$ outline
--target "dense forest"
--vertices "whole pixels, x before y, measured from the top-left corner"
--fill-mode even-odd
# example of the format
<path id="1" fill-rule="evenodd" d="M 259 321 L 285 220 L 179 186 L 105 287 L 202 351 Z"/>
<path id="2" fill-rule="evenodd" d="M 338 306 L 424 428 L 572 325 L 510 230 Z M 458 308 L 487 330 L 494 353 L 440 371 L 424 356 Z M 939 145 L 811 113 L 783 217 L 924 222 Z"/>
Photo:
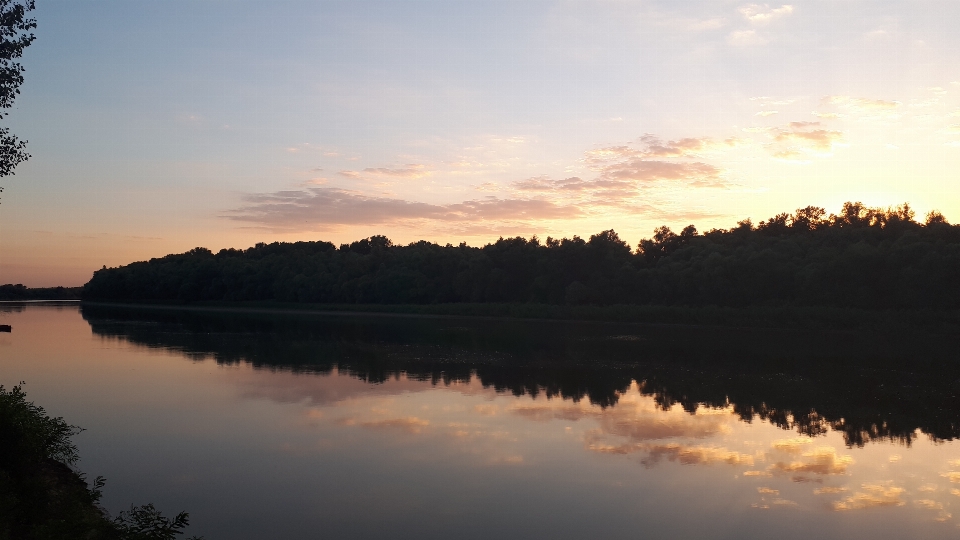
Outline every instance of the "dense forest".
<path id="1" fill-rule="evenodd" d="M 65 287 L 29 288 L 21 284 L 4 284 L 0 286 L 0 301 L 19 301 L 42 300 L 79 300 L 82 291 L 82 287 Z"/>
<path id="2" fill-rule="evenodd" d="M 960 307 L 960 226 L 949 224 L 941 213 L 933 212 L 919 223 L 908 203 L 894 208 L 870 208 L 859 202 L 847 202 L 837 215 L 813 206 L 778 215 L 754 225 L 748 218 L 730 229 L 714 229 L 700 234 L 692 224 L 677 233 L 663 226 L 633 249 L 612 230 L 583 238 L 503 238 L 482 247 L 442 245 L 422 241 L 399 247 L 381 235 L 338 246 L 326 241 L 260 244 L 245 250 L 225 249 L 215 254 L 205 248 L 97 271 L 83 289 L 83 299 L 115 301 L 252 301 L 407 304 L 509 302 L 555 304 L 648 304 L 674 306 L 827 306 L 875 309 L 954 309 Z"/>

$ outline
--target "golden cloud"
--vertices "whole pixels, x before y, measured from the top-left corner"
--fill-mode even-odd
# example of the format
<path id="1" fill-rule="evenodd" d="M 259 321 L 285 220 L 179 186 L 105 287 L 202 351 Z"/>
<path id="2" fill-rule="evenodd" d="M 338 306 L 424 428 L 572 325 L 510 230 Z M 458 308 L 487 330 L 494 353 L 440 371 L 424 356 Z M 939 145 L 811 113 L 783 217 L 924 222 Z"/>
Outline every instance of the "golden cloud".
<path id="1" fill-rule="evenodd" d="M 814 494 L 820 495 L 821 494 L 836 494 L 846 492 L 848 491 L 848 488 L 842 487 L 837 487 L 825 486 L 827 487 L 822 487 L 814 490 Z"/>
<path id="2" fill-rule="evenodd" d="M 845 455 L 838 455 L 835 449 L 831 447 L 818 447 L 812 451 L 802 454 L 802 457 L 809 459 L 789 462 L 778 462 L 768 467 L 768 471 L 783 473 L 809 473 L 821 475 L 836 475 L 845 474 L 848 466 L 854 463 L 853 457 Z"/>
<path id="3" fill-rule="evenodd" d="M 833 503 L 833 509 L 837 511 L 845 511 L 877 507 L 896 506 L 902 506 L 906 503 L 900 497 L 906 492 L 903 488 L 887 484 L 862 484 L 863 491 L 859 491 L 846 498 Z"/>
<path id="4" fill-rule="evenodd" d="M 646 464 L 654 463 L 663 458 L 673 461 L 678 461 L 682 464 L 688 465 L 693 464 L 704 464 L 725 463 L 731 465 L 745 465 L 752 466 L 754 462 L 754 456 L 733 451 L 721 447 L 705 446 L 687 446 L 673 443 L 662 445 L 646 445 L 645 449 L 648 453 L 648 457 L 642 462 Z"/>
<path id="5" fill-rule="evenodd" d="M 947 472 L 945 473 L 941 473 L 942 477 L 948 478 L 951 483 L 960 483 L 960 472 Z"/>

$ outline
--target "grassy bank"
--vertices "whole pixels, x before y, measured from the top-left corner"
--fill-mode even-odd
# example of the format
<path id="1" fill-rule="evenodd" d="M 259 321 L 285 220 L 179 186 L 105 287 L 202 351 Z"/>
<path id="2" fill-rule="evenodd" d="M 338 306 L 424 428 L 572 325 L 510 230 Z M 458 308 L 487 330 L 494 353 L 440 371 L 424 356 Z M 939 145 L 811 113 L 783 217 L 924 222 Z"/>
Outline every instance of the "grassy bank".
<path id="1" fill-rule="evenodd" d="M 88 304 L 126 305 L 144 308 L 232 311 L 250 311 L 428 316 L 501 318 L 634 323 L 656 325 L 680 325 L 761 328 L 791 328 L 845 330 L 887 330 L 918 329 L 934 332 L 954 332 L 960 329 L 960 312 L 927 310 L 869 310 L 853 308 L 815 307 L 751 307 L 747 308 L 634 305 L 586 306 L 569 306 L 531 303 L 460 303 L 438 304 L 330 304 L 263 302 L 115 303 L 83 302 Z"/>

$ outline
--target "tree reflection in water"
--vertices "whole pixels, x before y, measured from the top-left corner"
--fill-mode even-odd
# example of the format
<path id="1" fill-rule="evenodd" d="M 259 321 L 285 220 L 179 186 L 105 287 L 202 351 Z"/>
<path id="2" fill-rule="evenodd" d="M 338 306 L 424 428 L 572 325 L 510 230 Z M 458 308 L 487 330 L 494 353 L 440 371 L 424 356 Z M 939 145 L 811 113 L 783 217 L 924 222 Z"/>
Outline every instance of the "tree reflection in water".
<path id="1" fill-rule="evenodd" d="M 920 431 L 936 441 L 960 437 L 960 370 L 958 338 L 908 330 L 880 334 L 532 321 L 390 316 L 295 314 L 84 305 L 81 313 L 96 335 L 125 340 L 142 346 L 172 350 L 196 359 L 211 358 L 222 364 L 248 363 L 257 368 L 330 374 L 334 369 L 375 385 L 401 375 L 437 385 L 478 379 L 483 386 L 516 395 L 542 395 L 612 407 L 636 380 L 640 393 L 652 397 L 664 411 L 679 403 L 689 413 L 701 407 L 730 407 L 744 421 L 760 419 L 804 435 L 816 436 L 834 430 L 842 433 L 848 446 L 862 446 L 873 440 L 895 440 L 909 445 Z"/>

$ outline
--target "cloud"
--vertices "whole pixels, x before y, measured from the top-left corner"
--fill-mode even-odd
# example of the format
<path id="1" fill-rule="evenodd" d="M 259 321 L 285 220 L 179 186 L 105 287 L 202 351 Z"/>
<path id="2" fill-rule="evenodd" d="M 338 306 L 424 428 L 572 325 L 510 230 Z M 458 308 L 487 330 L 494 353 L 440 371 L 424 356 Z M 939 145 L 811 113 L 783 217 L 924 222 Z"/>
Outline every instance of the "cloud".
<path id="1" fill-rule="evenodd" d="M 412 417 L 397 418 L 373 421 L 359 422 L 356 424 L 369 429 L 392 429 L 404 431 L 408 433 L 417 434 L 421 433 L 424 428 L 429 426 L 430 422 L 426 420 L 411 416 Z"/>
<path id="2" fill-rule="evenodd" d="M 825 487 L 818 488 L 814 490 L 814 494 L 820 495 L 821 494 L 836 494 L 845 492 L 849 491 L 848 488 L 842 487 L 832 487 L 829 486 Z"/>
<path id="3" fill-rule="evenodd" d="M 833 503 L 833 509 L 837 511 L 845 511 L 877 507 L 896 506 L 902 506 L 905 504 L 901 497 L 905 491 L 903 488 L 887 484 L 862 484 L 863 491 L 859 491 L 846 498 Z"/>
<path id="4" fill-rule="evenodd" d="M 589 417 L 598 421 L 598 429 L 585 433 L 585 441 L 589 444 L 598 443 L 606 437 L 622 438 L 632 443 L 673 438 L 704 438 L 727 432 L 733 417 L 728 410 L 702 409 L 691 415 L 678 406 L 665 411 L 659 408 L 652 399 L 638 396 L 632 392 L 620 396 L 616 407 L 598 409 L 582 403 L 572 405 L 568 402 L 550 401 L 520 405 L 509 409 L 512 413 L 539 421 L 558 419 L 573 421 Z M 639 387 L 635 385 L 631 389 L 639 392 Z"/>
<path id="5" fill-rule="evenodd" d="M 400 168 L 366 168 L 361 171 L 347 170 L 339 171 L 339 174 L 345 177 L 353 179 L 362 179 L 365 174 L 378 177 L 382 177 L 412 179 L 416 179 L 428 176 L 433 173 L 421 164 L 410 164 Z"/>
<path id="6" fill-rule="evenodd" d="M 765 24 L 782 17 L 787 16 L 793 13 L 794 9 L 792 5 L 783 5 L 778 8 L 772 8 L 767 4 L 762 5 L 756 4 L 751 4 L 740 7 L 737 11 L 750 22 L 754 24 Z"/>
<path id="7" fill-rule="evenodd" d="M 728 36 L 728 43 L 735 46 L 753 46 L 766 44 L 767 40 L 761 36 L 754 30 L 732 31 Z"/>
<path id="8" fill-rule="evenodd" d="M 772 447 L 774 450 L 790 454 L 800 454 L 809 443 L 813 442 L 808 438 L 792 438 L 790 439 L 785 439 L 777 440 L 772 443 Z"/>
<path id="9" fill-rule="evenodd" d="M 780 492 L 779 490 L 765 487 L 758 487 L 757 489 L 758 493 L 762 494 L 769 495 L 779 496 Z"/>
<path id="10" fill-rule="evenodd" d="M 625 145 L 608 147 L 592 150 L 585 152 L 583 162 L 589 165 L 604 163 L 611 161 L 627 159 L 637 157 L 642 155 L 642 151 Z"/>
<path id="11" fill-rule="evenodd" d="M 742 145 L 745 141 L 737 138 L 717 139 L 693 137 L 664 141 L 650 134 L 640 137 L 637 146 L 627 145 L 610 146 L 586 151 L 581 162 L 597 173 L 594 179 L 586 179 L 576 176 L 558 180 L 545 176 L 537 176 L 514 182 L 511 186 L 516 190 L 551 195 L 557 197 L 578 198 L 582 204 L 625 207 L 631 204 L 630 198 L 639 194 L 641 190 L 663 182 L 682 183 L 690 187 L 726 187 L 727 183 L 722 177 L 723 170 L 703 161 L 693 160 L 709 154 L 716 154 Z"/>
<path id="12" fill-rule="evenodd" d="M 613 445 L 596 442 L 587 444 L 587 449 L 597 453 L 612 454 L 628 454 L 640 452 L 645 453 L 646 457 L 640 461 L 647 466 L 651 466 L 664 459 L 678 462 L 685 465 L 704 465 L 717 464 L 742 465 L 753 466 L 755 457 L 751 454 L 746 454 L 720 447 L 698 445 L 694 446 L 675 443 L 661 444 L 646 444 L 642 443 Z"/>
<path id="13" fill-rule="evenodd" d="M 606 179 L 625 180 L 636 182 L 650 182 L 660 180 L 689 180 L 700 181 L 718 178 L 721 171 L 717 167 L 703 162 L 683 163 L 654 160 L 639 159 L 612 164 L 601 169 L 601 177 Z"/>
<path id="14" fill-rule="evenodd" d="M 701 20 L 693 22 L 688 25 L 688 28 L 693 31 L 701 31 L 718 29 L 724 26 L 727 22 L 722 18 L 713 18 L 711 19 Z"/>
<path id="15" fill-rule="evenodd" d="M 735 138 L 730 138 L 723 140 L 719 140 L 708 138 L 684 138 L 664 142 L 660 138 L 647 134 L 639 139 L 646 146 L 636 154 L 623 157 L 635 157 L 640 154 L 645 157 L 666 158 L 698 157 L 707 154 L 716 153 L 724 149 L 738 146 L 743 141 Z"/>
<path id="16" fill-rule="evenodd" d="M 496 183 L 490 182 L 485 182 L 473 187 L 478 191 L 489 192 L 499 191 L 500 187 Z"/>
<path id="17" fill-rule="evenodd" d="M 383 176 L 399 178 L 407 178 L 416 179 L 431 175 L 431 172 L 427 170 L 423 164 L 410 164 L 402 168 L 393 169 L 387 168 L 365 168 L 362 172 L 378 176 Z"/>
<path id="18" fill-rule="evenodd" d="M 854 463 L 853 457 L 838 455 L 835 449 L 830 447 L 819 447 L 811 451 L 801 455 L 807 459 L 788 462 L 778 462 L 769 466 L 768 470 L 774 473 L 809 473 L 821 475 L 840 475 L 845 474 L 848 466 Z"/>
<path id="19" fill-rule="evenodd" d="M 822 151 L 828 151 L 832 150 L 834 144 L 842 139 L 842 133 L 838 131 L 834 131 L 819 129 L 818 130 L 806 131 L 793 129 L 782 131 L 775 136 L 775 141 L 797 144 L 805 148 L 810 148 Z"/>
<path id="20" fill-rule="evenodd" d="M 775 115 L 779 113 L 779 111 L 772 110 L 768 110 L 766 111 L 762 111 L 755 113 L 755 116 L 767 117 L 770 116 Z"/>
<path id="21" fill-rule="evenodd" d="M 641 462 L 647 465 L 653 464 L 664 458 L 670 461 L 677 461 L 684 465 L 701 464 L 712 464 L 723 463 L 731 465 L 745 465 L 752 466 L 754 462 L 754 456 L 733 451 L 721 447 L 701 446 L 686 446 L 678 444 L 667 444 L 663 445 L 652 445 L 647 447 L 648 457 Z"/>
<path id="22" fill-rule="evenodd" d="M 577 177 L 572 177 L 561 180 L 552 180 L 548 177 L 544 176 L 539 176 L 515 182 L 513 185 L 515 189 L 525 191 L 546 192 L 558 190 L 580 191 L 590 184 Z"/>
<path id="23" fill-rule="evenodd" d="M 960 483 L 960 472 L 945 472 L 947 473 L 941 473 L 940 477 L 941 476 L 947 478 L 952 483 Z"/>
<path id="24" fill-rule="evenodd" d="M 823 156 L 831 154 L 835 147 L 843 141 L 843 132 L 819 128 L 820 122 L 791 122 L 784 128 L 774 128 L 768 131 L 774 143 L 770 148 L 774 158 L 786 161 L 806 163 L 811 155 L 818 155 Z"/>
<path id="25" fill-rule="evenodd" d="M 228 219 L 279 229 L 309 230 L 314 226 L 391 223 L 415 220 L 431 220 L 443 222 L 460 222 L 494 220 L 521 220 L 566 219 L 578 217 L 584 213 L 576 206 L 559 204 L 541 199 L 503 199 L 492 197 L 453 204 L 440 205 L 409 201 L 393 198 L 369 196 L 337 188 L 316 187 L 301 190 L 249 195 L 245 198 L 246 205 L 227 213 Z"/>
<path id="26" fill-rule="evenodd" d="M 903 104 L 898 101 L 893 101 L 877 99 L 859 98 L 848 96 L 836 95 L 838 96 L 828 96 L 823 99 L 823 102 L 829 104 L 861 111 L 888 111 L 899 107 Z"/>

